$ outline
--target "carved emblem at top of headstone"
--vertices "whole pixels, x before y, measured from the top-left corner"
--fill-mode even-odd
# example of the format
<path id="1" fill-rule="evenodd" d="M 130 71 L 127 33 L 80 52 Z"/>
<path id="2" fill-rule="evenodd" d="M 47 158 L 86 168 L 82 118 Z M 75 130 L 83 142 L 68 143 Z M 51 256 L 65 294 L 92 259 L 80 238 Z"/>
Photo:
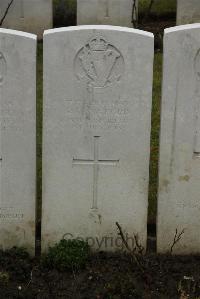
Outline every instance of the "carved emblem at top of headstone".
<path id="1" fill-rule="evenodd" d="M 4 80 L 6 73 L 6 62 L 4 57 L 2 53 L 0 51 L 0 86 L 3 85 Z"/>
<path id="2" fill-rule="evenodd" d="M 75 67 L 74 65 L 76 77 L 80 80 L 85 80 L 90 87 L 103 88 L 113 84 L 115 82 L 120 80 L 124 72 L 124 60 L 122 55 L 118 49 L 112 45 L 107 42 L 104 38 L 100 36 L 96 36 L 91 39 L 85 46 L 80 49 L 75 58 Z"/>

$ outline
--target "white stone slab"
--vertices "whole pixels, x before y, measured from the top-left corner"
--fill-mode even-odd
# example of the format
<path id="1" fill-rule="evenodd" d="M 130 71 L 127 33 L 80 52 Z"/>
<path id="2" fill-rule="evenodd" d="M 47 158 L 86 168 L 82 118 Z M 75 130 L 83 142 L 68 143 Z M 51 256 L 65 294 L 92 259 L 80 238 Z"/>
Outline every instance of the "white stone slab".
<path id="1" fill-rule="evenodd" d="M 4 29 L 0 29 L 0 160 L 0 247 L 4 249 L 14 246 L 21 246 L 25 247 L 32 253 L 34 252 L 35 240 L 35 189 L 36 181 L 35 177 L 36 153 L 36 36 L 31 34 Z"/>
<path id="2" fill-rule="evenodd" d="M 113 25 L 120 26 L 133 27 L 132 19 L 133 7 L 133 0 L 77 0 L 77 24 L 80 25 L 95 25 L 93 24 L 102 25 L 100 24 L 107 25 Z M 134 18 L 137 19 L 138 2 L 136 2 L 136 10 L 134 14 Z"/>
<path id="3" fill-rule="evenodd" d="M 11 5 L 2 27 L 7 28 L 33 33 L 37 35 L 39 39 L 42 39 L 44 30 L 52 28 L 53 22 L 53 15 L 52 0 L 14 0 L 13 4 Z M 7 7 L 11 0 L 0 0 L 0 20 L 5 12 Z"/>
<path id="4" fill-rule="evenodd" d="M 64 237 L 69 238 L 89 238 L 89 244 L 94 248 L 104 250 L 115 250 L 121 248 L 121 241 L 118 237 L 115 221 L 119 222 L 126 233 L 131 237 L 136 233 L 142 245 L 146 248 L 147 207 L 149 160 L 149 149 L 151 118 L 151 104 L 153 53 L 153 34 L 142 31 L 119 27 L 105 26 L 80 26 L 75 27 L 51 30 L 47 31 L 44 36 L 44 131 L 43 164 L 43 203 L 42 244 L 43 250 Z"/>
<path id="5" fill-rule="evenodd" d="M 176 229 L 180 234 L 183 229 L 185 231 L 180 240 L 174 247 L 173 253 L 180 254 L 200 253 L 200 190 L 200 24 L 194 25 L 185 25 L 165 30 L 164 45 L 164 72 L 163 79 L 162 112 L 161 131 L 159 189 L 157 234 L 158 246 L 158 252 L 165 252 L 169 251 L 174 239 Z"/>
<path id="6" fill-rule="evenodd" d="M 200 21 L 200 1 L 198 0 L 177 0 L 177 25 L 187 24 L 194 23 L 199 23 Z"/>

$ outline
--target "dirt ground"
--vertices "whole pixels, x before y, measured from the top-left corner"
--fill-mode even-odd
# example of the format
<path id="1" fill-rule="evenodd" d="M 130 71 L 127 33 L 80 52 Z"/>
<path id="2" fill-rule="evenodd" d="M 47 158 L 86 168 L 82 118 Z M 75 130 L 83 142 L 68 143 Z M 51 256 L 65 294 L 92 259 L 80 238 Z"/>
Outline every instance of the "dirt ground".
<path id="1" fill-rule="evenodd" d="M 0 270 L 0 298 L 4 299 L 19 298 L 55 299 L 59 298 L 82 299 L 134 299 L 138 298 L 152 299 L 156 298 L 163 299 L 167 298 L 172 299 L 178 298 L 183 299 L 189 298 L 194 299 L 200 298 L 200 267 L 200 257 L 181 257 L 150 255 L 140 258 L 140 262 L 144 269 L 144 272 L 133 262 L 130 255 L 120 254 L 111 255 L 103 253 L 100 253 L 90 257 L 85 269 L 79 271 L 63 272 L 41 268 L 39 261 L 31 259 L 27 256 L 16 257 L 14 249 L 11 254 L 0 256 L 1 263 Z"/>

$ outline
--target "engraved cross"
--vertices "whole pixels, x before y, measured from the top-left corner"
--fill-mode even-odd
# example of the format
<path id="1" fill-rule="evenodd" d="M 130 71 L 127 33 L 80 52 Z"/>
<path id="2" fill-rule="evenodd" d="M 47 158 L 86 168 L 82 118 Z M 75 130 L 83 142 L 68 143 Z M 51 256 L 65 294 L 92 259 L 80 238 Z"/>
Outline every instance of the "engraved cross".
<path id="1" fill-rule="evenodd" d="M 23 19 L 24 19 L 24 0 L 20 0 L 20 18 Z"/>
<path id="2" fill-rule="evenodd" d="M 105 0 L 105 7 L 106 11 L 105 16 L 107 18 L 109 18 L 109 0 Z"/>
<path id="3" fill-rule="evenodd" d="M 99 140 L 100 136 L 94 136 L 94 158 L 93 160 L 81 159 L 74 159 L 73 157 L 73 165 L 79 165 L 93 166 L 93 200 L 92 209 L 98 209 L 98 182 L 99 166 L 116 166 L 119 164 L 119 160 L 100 160 L 99 157 Z"/>

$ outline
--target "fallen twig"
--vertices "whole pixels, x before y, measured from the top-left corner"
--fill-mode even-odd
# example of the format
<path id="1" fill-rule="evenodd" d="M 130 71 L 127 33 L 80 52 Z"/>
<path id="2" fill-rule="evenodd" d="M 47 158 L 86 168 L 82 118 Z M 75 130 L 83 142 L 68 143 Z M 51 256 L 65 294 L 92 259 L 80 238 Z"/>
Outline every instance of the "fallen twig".
<path id="1" fill-rule="evenodd" d="M 136 245 L 136 246 L 133 250 L 129 247 L 128 243 L 125 238 L 124 235 L 124 234 L 121 227 L 117 221 L 116 224 L 116 225 L 119 231 L 119 235 L 121 236 L 123 244 L 124 244 L 126 248 L 130 253 L 135 262 L 142 273 L 144 273 L 144 271 L 143 267 L 138 258 L 135 252 L 136 252 L 136 249 L 139 248 L 139 253 L 143 252 L 144 248 L 140 245 L 139 245 L 137 236 L 135 234 L 134 237 Z"/>
<path id="2" fill-rule="evenodd" d="M 176 230 L 172 246 L 171 245 L 170 253 L 172 254 L 174 246 L 181 240 L 181 238 L 185 231 L 184 228 L 178 235 L 178 229 L 176 229 Z"/>
<path id="3" fill-rule="evenodd" d="M 134 235 L 135 244 L 136 244 L 135 250 L 137 250 L 140 255 L 143 255 L 144 248 L 140 243 L 139 245 L 138 236 L 136 235 Z"/>

